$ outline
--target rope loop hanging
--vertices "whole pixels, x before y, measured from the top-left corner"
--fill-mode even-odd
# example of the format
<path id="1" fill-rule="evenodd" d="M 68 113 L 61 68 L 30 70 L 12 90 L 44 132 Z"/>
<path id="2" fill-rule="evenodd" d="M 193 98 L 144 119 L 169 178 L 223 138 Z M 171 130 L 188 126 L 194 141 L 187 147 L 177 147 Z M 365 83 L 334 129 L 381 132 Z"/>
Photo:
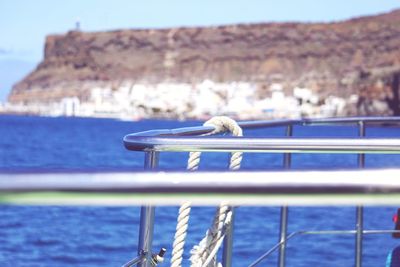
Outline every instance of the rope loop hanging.
<path id="1" fill-rule="evenodd" d="M 216 261 L 216 255 L 225 235 L 225 233 L 230 226 L 232 215 L 231 207 L 226 203 L 222 203 L 217 209 L 211 226 L 206 233 L 206 236 L 200 241 L 199 245 L 193 247 L 191 251 L 191 267 L 209 267 L 220 266 Z M 171 262 L 171 267 L 181 267 L 182 263 L 184 248 L 187 232 L 191 208 L 191 202 L 185 202 L 180 206 L 173 246 Z M 211 132 L 203 136 L 222 133 L 229 132 L 234 136 L 243 136 L 243 132 L 237 122 L 230 118 L 225 116 L 216 116 L 207 121 L 202 125 L 207 126 L 211 126 L 216 128 Z M 187 166 L 187 170 L 194 171 L 199 168 L 201 152 L 190 152 Z M 239 170 L 242 159 L 242 152 L 232 152 L 231 154 L 229 168 L 231 170 Z"/>

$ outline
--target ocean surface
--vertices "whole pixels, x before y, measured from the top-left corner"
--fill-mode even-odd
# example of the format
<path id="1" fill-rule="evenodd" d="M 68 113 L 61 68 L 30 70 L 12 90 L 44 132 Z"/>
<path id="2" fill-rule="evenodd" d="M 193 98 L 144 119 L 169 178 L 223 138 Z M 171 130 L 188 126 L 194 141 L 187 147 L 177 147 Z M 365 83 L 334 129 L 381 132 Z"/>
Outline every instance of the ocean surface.
<path id="1" fill-rule="evenodd" d="M 0 266 L 120 266 L 135 256 L 137 252 L 137 247 L 140 207 L 33 206 L 0 205 Z M 145 130 L 201 125 L 200 121 L 173 121 L 151 120 L 135 122 L 126 122 L 104 119 L 55 118 L 0 116 L 0 172 L 55 170 L 60 171 L 88 170 L 93 171 L 142 171 L 144 154 L 125 150 L 122 143 L 123 135 Z M 279 218 L 280 207 L 238 207 L 235 222 L 234 251 L 234 267 L 247 266 L 275 244 L 278 240 Z M 307 266 L 320 267 L 354 266 L 354 235 L 313 235 L 296 237 L 288 242 L 287 266 Z M 289 211 L 289 232 L 301 230 L 338 230 L 355 229 L 355 207 L 325 207 L 317 206 L 312 207 L 292 207 Z M 357 155 L 343 155 L 299 154 L 293 156 L 292 168 L 297 169 L 344 169 L 357 167 Z M 154 250 L 164 247 L 168 249 L 166 262 L 162 266 L 168 266 L 178 207 L 159 207 L 156 211 Z M 388 252 L 400 243 L 389 235 L 366 235 L 364 240 L 363 267 L 384 266 Z M 191 247 L 201 239 L 211 222 L 215 207 L 195 207 L 192 212 L 186 250 L 187 257 Z M 364 207 L 364 229 L 393 229 L 392 218 L 398 207 Z M 250 170 L 281 169 L 283 157 L 279 154 L 256 154 L 244 155 L 242 169 Z M 312 126 L 312 127 L 294 127 L 294 136 L 357 136 L 357 129 L 353 127 Z M 366 168 L 387 168 L 400 166 L 400 155 L 366 155 Z M 188 153 L 163 153 L 161 157 L 160 168 L 168 170 L 184 170 Z M 205 153 L 201 166 L 202 170 L 226 170 L 228 154 Z M 368 127 L 366 136 L 400 137 L 400 128 L 388 128 Z M 277 127 L 265 130 L 244 131 L 246 136 L 282 136 L 285 129 Z M 276 253 L 258 266 L 276 266 L 277 257 Z M 183 265 L 188 266 L 189 261 L 185 260 Z"/>

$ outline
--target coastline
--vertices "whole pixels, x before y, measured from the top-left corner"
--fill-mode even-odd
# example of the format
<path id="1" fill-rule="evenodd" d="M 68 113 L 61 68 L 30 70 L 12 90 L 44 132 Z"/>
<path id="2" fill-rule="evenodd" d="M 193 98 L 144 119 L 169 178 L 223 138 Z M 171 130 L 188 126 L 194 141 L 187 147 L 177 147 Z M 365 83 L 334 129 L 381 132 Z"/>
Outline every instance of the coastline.
<path id="1" fill-rule="evenodd" d="M 358 101 L 358 96 L 341 97 L 332 95 L 325 97 L 316 93 L 312 89 L 297 87 L 290 89 L 279 83 L 273 83 L 269 86 L 262 86 L 249 82 L 242 82 L 220 83 L 209 80 L 205 80 L 198 84 L 177 83 L 137 84 L 127 82 L 116 88 L 105 87 L 95 87 L 88 90 L 86 97 L 67 96 L 52 100 L 44 101 L 37 100 L 33 94 L 30 101 L 6 103 L 0 105 L 0 113 L 17 114 L 27 114 L 54 117 L 63 116 L 106 118 L 134 121 L 145 119 L 204 120 L 217 115 L 225 115 L 240 120 L 279 119 L 283 118 L 290 119 L 295 119 L 303 117 L 330 117 L 358 115 L 355 108 Z M 388 110 L 386 103 L 381 103 L 383 113 Z"/>

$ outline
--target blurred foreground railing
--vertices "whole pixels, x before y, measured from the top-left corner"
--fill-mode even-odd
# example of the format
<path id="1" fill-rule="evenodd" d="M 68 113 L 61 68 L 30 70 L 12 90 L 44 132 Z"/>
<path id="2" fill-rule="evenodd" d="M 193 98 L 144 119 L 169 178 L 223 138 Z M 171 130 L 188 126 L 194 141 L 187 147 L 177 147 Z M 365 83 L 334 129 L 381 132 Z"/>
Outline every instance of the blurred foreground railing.
<path id="1" fill-rule="evenodd" d="M 109 173 L 19 173 L 0 174 L 0 203 L 21 204 L 29 204 L 100 205 L 177 205 L 186 200 L 192 201 L 197 205 L 219 204 L 224 199 L 235 205 L 400 205 L 400 180 L 392 177 L 400 177 L 400 168 L 389 170 L 333 171 L 285 171 L 263 172 L 173 172 L 169 173 L 161 172 L 139 173 L 135 172 Z M 363 179 L 352 179 L 358 175 Z"/>
<path id="2" fill-rule="evenodd" d="M 143 205 L 148 208 L 157 205 L 177 205 L 188 200 L 197 205 L 218 205 L 222 199 L 229 201 L 233 205 L 279 205 L 283 206 L 308 205 L 400 205 L 400 180 L 392 178 L 400 176 L 400 168 L 389 170 L 331 171 L 286 171 L 264 172 L 214 172 L 168 173 L 162 172 L 136 173 L 121 172 L 113 173 L 16 173 L 0 174 L 0 204 L 47 205 Z M 296 236 L 321 234 L 350 234 L 357 235 L 358 230 L 322 231 L 305 231 L 292 232 L 269 250 L 253 262 L 250 266 L 256 266 L 280 247 Z M 141 250 L 138 257 L 129 262 L 125 266 L 148 263 L 154 255 L 150 253 L 149 241 L 142 237 L 139 246 Z M 154 222 L 154 213 L 142 212 L 141 230 L 148 229 Z M 369 234 L 388 234 L 396 232 L 392 230 L 362 230 L 362 235 Z M 362 177 L 362 179 L 353 179 L 355 175 Z"/>

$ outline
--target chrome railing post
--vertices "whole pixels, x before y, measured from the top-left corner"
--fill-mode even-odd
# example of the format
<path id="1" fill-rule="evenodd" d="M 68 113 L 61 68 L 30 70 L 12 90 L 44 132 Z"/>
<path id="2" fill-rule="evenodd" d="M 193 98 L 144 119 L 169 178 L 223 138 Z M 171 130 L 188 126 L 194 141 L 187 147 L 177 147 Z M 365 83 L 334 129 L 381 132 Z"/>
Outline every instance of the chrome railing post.
<path id="1" fill-rule="evenodd" d="M 356 230 L 355 251 L 355 267 L 361 267 L 362 265 L 362 261 L 363 239 L 363 206 L 357 206 L 356 209 Z M 365 137 L 365 124 L 363 121 L 359 121 L 358 124 L 358 133 L 359 137 Z M 365 154 L 358 154 L 358 167 L 360 168 L 364 168 L 365 164 Z"/>
<path id="2" fill-rule="evenodd" d="M 230 225 L 226 230 L 223 244 L 222 257 L 222 266 L 227 267 L 231 267 L 232 265 L 233 244 L 234 223 L 235 215 L 235 210 L 233 206 L 229 206 L 229 210 L 230 209 L 232 214 L 231 217 L 231 221 Z M 228 165 L 229 167 L 230 162 L 230 158 L 229 157 Z"/>
<path id="3" fill-rule="evenodd" d="M 365 137 L 366 133 L 365 124 L 363 121 L 360 121 L 358 124 L 358 133 L 359 137 Z M 358 167 L 360 168 L 364 168 L 365 164 L 365 154 L 358 154 Z"/>
<path id="4" fill-rule="evenodd" d="M 362 253 L 363 229 L 363 206 L 357 206 L 356 209 L 356 246 L 355 251 L 356 249 L 355 258 L 355 266 L 357 267 L 361 267 L 362 265 Z"/>
<path id="5" fill-rule="evenodd" d="M 154 206 L 141 206 L 140 223 L 139 238 L 138 251 L 138 255 L 142 255 L 142 261 L 138 263 L 137 267 L 151 267 L 152 247 L 153 234 L 154 226 Z"/>
<path id="6" fill-rule="evenodd" d="M 287 206 L 283 206 L 282 208 L 281 206 L 280 223 L 280 229 L 279 240 L 280 244 L 279 248 L 278 265 L 280 267 L 285 267 L 286 255 L 286 241 L 287 237 L 288 217 L 288 213 L 289 211 Z M 291 153 L 285 153 L 284 156 L 284 168 L 286 169 L 290 169 L 291 165 Z M 288 125 L 286 129 L 286 136 L 291 137 L 293 134 L 293 127 L 292 125 Z"/>
<path id="7" fill-rule="evenodd" d="M 280 241 L 279 251 L 278 266 L 281 267 L 285 267 L 286 255 L 286 246 L 287 234 L 288 214 L 288 206 L 282 206 L 281 208 L 280 221 L 280 234 L 279 243 Z"/>
<path id="8" fill-rule="evenodd" d="M 141 206 L 140 223 L 139 235 L 138 250 L 138 255 L 143 257 L 143 260 L 136 265 L 139 267 L 151 267 L 152 255 L 152 246 L 154 227 L 154 222 L 155 210 L 154 206 Z M 151 152 L 146 152 L 145 161 L 145 169 L 148 170 L 154 169 L 158 166 L 159 152 L 153 151 L 149 151 Z"/>
<path id="9" fill-rule="evenodd" d="M 235 212 L 234 207 L 231 206 L 232 216 L 230 225 L 225 235 L 223 248 L 222 257 L 222 266 L 227 267 L 231 267 L 232 265 L 232 261 L 233 243 L 233 239 Z"/>

